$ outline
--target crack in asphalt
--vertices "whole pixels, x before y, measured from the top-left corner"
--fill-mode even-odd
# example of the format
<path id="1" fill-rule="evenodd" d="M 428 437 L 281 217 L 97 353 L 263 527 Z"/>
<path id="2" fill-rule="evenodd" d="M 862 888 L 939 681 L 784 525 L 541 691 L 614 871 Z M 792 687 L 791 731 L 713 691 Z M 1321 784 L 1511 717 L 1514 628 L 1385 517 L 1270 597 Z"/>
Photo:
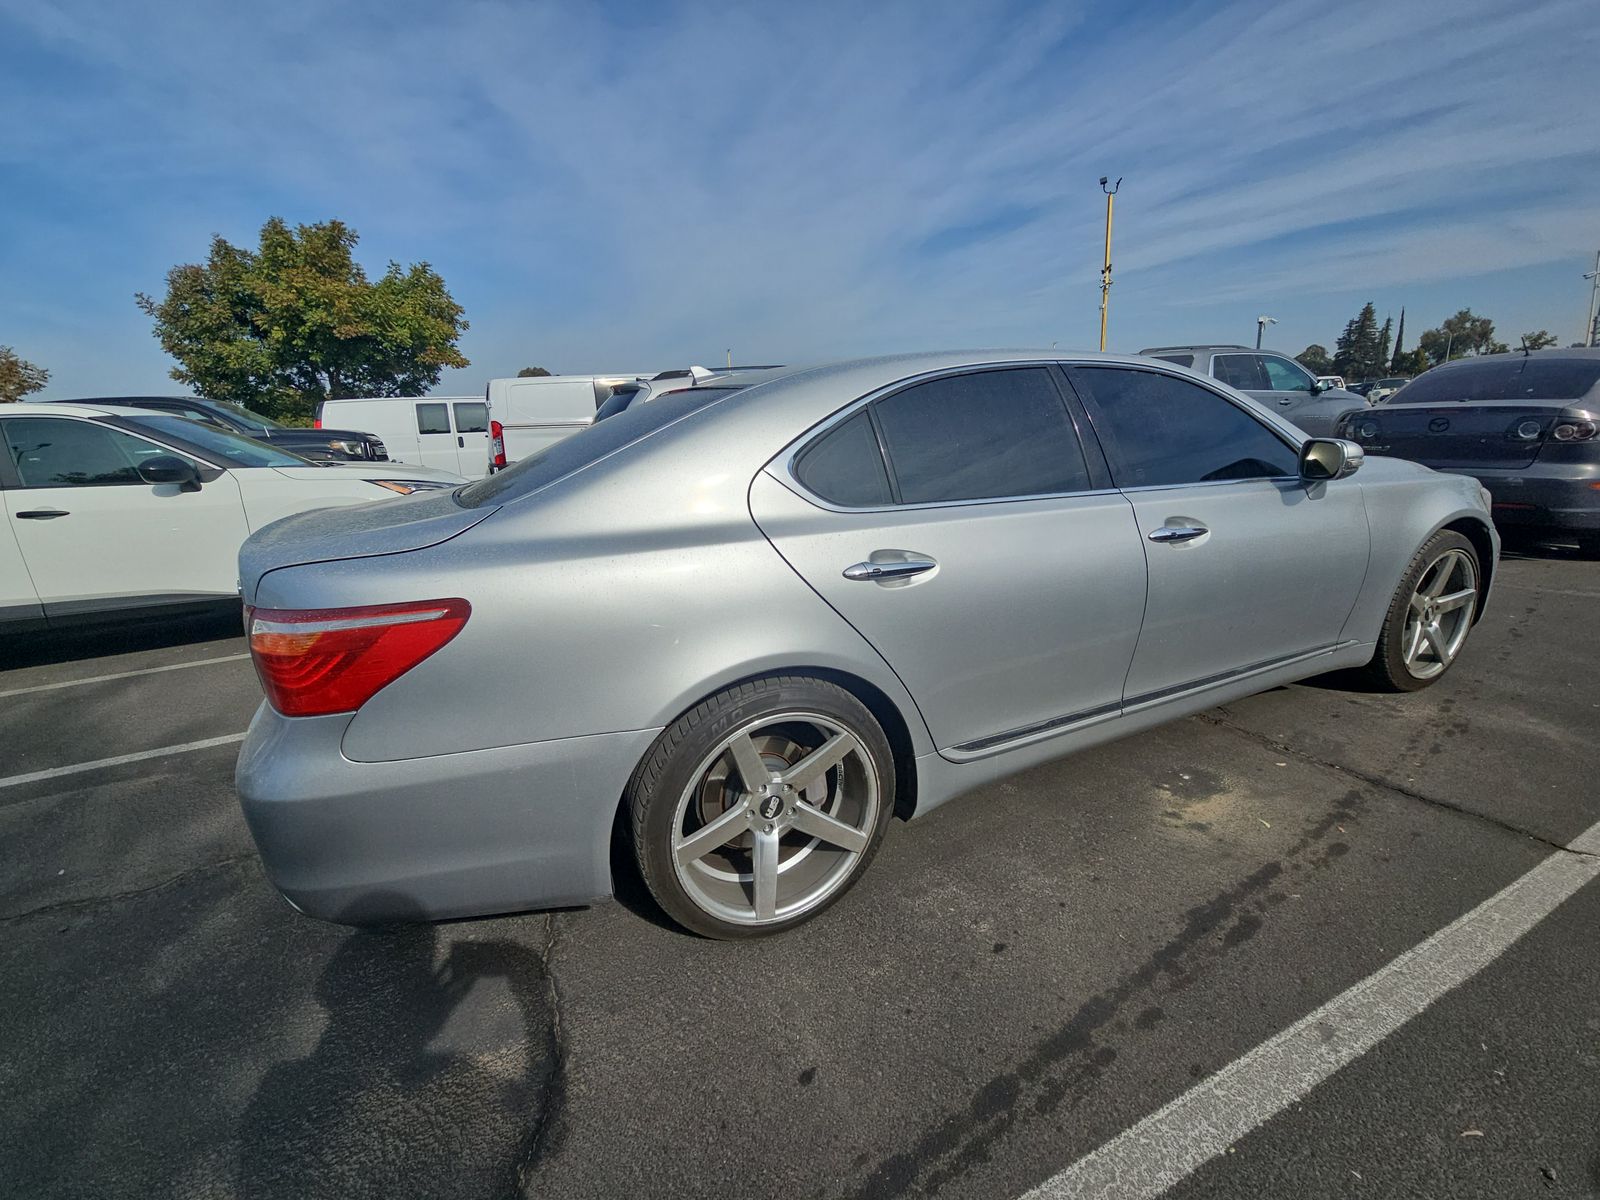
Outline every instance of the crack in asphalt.
<path id="1" fill-rule="evenodd" d="M 546 989 L 546 1003 L 550 1019 L 546 1048 L 549 1075 L 543 1104 L 531 1131 L 524 1156 L 516 1171 L 518 1186 L 524 1195 L 530 1195 L 533 1176 L 542 1164 L 559 1149 L 563 1131 L 559 1120 L 564 1110 L 567 1070 L 567 1050 L 560 989 L 553 966 L 554 954 L 559 941 L 558 912 L 545 913 L 545 940 L 538 954 Z"/>
<path id="2" fill-rule="evenodd" d="M 1495 816 L 1474 810 L 1463 805 L 1412 789 L 1379 775 L 1325 759 L 1211 713 L 1196 714 L 1196 719 L 1213 726 L 1230 730 L 1284 755 L 1337 772 L 1370 785 L 1451 813 L 1471 818 L 1506 832 L 1535 841 L 1556 851 L 1591 856 L 1594 852 L 1574 848 Z"/>
<path id="3" fill-rule="evenodd" d="M 1046 1116 L 1065 1105 L 1069 1113 L 1090 1097 L 1095 1082 L 1118 1059 L 1119 1051 L 1104 1034 L 1144 1033 L 1166 1018 L 1157 1001 L 1189 987 L 1220 959 L 1264 929 L 1267 915 L 1290 896 L 1275 886 L 1296 872 L 1325 869 L 1350 851 L 1343 840 L 1322 845 L 1329 835 L 1359 821 L 1366 805 L 1359 789 L 1351 789 L 1325 814 L 1308 823 L 1298 839 L 1277 858 L 1185 913 L 1181 929 L 1118 982 L 1088 998 L 1062 1026 L 1042 1038 L 1013 1069 L 1000 1073 L 978 1089 L 971 1102 L 923 1132 L 907 1150 L 881 1158 L 857 1193 L 861 1200 L 880 1200 L 910 1194 L 929 1196 L 989 1160 L 996 1147 L 1021 1120 Z M 1135 1004 L 1139 1010 L 1129 1018 L 1121 1014 Z"/>
<path id="4" fill-rule="evenodd" d="M 12 913 L 0 915 L 0 925 L 67 911 L 89 909 L 139 898 L 154 893 L 182 886 L 196 879 L 226 870 L 256 858 L 255 850 L 234 854 L 212 863 L 190 868 L 153 884 L 109 894 L 57 901 Z"/>

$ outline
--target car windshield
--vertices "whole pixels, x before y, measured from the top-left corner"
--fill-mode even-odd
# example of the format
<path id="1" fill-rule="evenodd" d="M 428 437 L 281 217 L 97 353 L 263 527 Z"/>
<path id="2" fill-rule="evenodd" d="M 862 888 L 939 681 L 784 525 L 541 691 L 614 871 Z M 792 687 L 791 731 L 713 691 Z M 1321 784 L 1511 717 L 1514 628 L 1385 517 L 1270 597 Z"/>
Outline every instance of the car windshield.
<path id="1" fill-rule="evenodd" d="M 1407 404 L 1469 401 L 1574 400 L 1586 395 L 1600 379 L 1600 361 L 1592 359 L 1541 359 L 1521 356 L 1490 359 L 1429 372 L 1407 383 L 1404 389 L 1404 399 Z"/>
<path id="2" fill-rule="evenodd" d="M 314 466 L 308 459 L 261 442 L 217 428 L 203 422 L 175 415 L 154 413 L 120 418 L 128 427 L 139 427 L 172 441 L 186 443 L 196 451 L 221 464 L 233 468 Z"/>
<path id="3" fill-rule="evenodd" d="M 217 403 L 236 419 L 249 427 L 260 430 L 270 430 L 287 428 L 283 424 L 263 415 L 233 403 L 217 401 Z"/>

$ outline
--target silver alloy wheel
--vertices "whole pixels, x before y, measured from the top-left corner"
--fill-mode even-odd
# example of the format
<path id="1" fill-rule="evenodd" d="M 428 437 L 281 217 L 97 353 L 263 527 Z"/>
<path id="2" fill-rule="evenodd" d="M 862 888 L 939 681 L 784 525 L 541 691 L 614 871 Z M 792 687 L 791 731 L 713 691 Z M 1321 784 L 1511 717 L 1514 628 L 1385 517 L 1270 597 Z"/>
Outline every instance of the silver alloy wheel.
<path id="1" fill-rule="evenodd" d="M 1420 576 L 1408 607 L 1402 640 L 1402 655 L 1406 670 L 1417 679 L 1430 679 L 1442 673 L 1459 653 L 1471 627 L 1478 591 L 1477 571 L 1471 556 L 1458 547 L 1443 552 Z"/>
<path id="2" fill-rule="evenodd" d="M 695 904 L 713 917 L 736 924 L 759 925 L 789 920 L 818 906 L 846 882 L 872 838 L 881 802 L 878 772 L 860 737 L 837 718 L 804 710 L 763 716 L 732 732 L 698 764 L 674 811 L 672 855 L 677 878 Z"/>

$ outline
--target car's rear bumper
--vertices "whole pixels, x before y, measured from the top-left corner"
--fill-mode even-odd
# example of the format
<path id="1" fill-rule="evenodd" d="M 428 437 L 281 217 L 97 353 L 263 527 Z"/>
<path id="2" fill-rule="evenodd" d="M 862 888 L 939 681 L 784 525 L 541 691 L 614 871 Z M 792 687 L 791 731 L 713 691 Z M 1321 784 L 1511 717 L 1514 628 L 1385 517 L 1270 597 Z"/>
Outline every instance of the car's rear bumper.
<path id="1" fill-rule="evenodd" d="M 1501 528 L 1600 531 L 1600 464 L 1574 463 L 1542 466 L 1536 463 L 1524 468 L 1435 468 L 1474 477 L 1492 494 L 1492 518 Z"/>
<path id="2" fill-rule="evenodd" d="M 239 758 L 235 786 L 269 878 L 290 903 L 308 915 L 346 924 L 439 919 L 587 903 L 611 892 L 609 846 L 614 819 L 627 779 L 658 732 L 653 729 L 566 739 L 399 761 L 359 762 L 344 757 L 340 744 L 350 716 L 288 719 L 263 705 L 253 721 Z"/>

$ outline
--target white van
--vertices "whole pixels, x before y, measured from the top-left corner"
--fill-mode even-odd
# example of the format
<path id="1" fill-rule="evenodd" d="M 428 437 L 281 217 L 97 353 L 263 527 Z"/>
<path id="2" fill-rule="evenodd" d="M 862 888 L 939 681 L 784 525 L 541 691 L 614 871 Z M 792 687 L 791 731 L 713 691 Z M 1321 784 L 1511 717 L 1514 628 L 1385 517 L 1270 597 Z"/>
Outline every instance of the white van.
<path id="1" fill-rule="evenodd" d="M 497 471 L 593 424 L 597 410 L 619 386 L 630 386 L 647 376 L 636 374 L 618 373 L 606 375 L 580 375 L 491 379 L 486 392 L 489 426 L 486 470 Z M 480 463 L 479 474 L 486 468 Z"/>
<path id="2" fill-rule="evenodd" d="M 481 478 L 487 471 L 488 413 L 484 398 L 469 396 L 340 398 L 322 402 L 317 415 L 320 424 L 372 433 L 383 441 L 391 460 L 439 468 L 470 478 Z"/>

